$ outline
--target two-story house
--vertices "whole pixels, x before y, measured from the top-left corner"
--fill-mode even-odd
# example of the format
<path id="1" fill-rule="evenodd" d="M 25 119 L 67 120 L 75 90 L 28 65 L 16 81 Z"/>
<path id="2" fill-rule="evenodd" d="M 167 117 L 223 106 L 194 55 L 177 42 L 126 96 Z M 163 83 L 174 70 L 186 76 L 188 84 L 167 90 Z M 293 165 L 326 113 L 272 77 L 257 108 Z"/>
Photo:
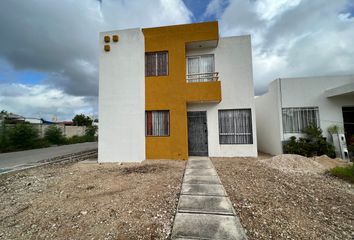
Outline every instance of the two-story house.
<path id="1" fill-rule="evenodd" d="M 242 36 L 219 38 L 218 22 L 189 24 L 152 28 L 120 30 L 100 33 L 99 113 L 100 124 L 99 133 L 99 162 L 139 162 L 146 159 L 186 159 L 190 156 L 257 156 L 256 125 L 252 69 L 251 36 Z"/>

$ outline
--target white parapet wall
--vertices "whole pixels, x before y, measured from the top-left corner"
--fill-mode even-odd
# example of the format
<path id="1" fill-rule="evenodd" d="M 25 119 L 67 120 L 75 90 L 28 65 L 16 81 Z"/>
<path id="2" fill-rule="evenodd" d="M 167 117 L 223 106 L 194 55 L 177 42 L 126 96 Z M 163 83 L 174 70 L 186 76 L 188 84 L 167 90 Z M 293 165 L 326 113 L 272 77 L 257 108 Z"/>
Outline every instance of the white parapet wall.
<path id="1" fill-rule="evenodd" d="M 208 141 L 208 146 L 209 156 L 214 157 L 229 157 L 242 156 L 257 157 L 257 144 L 256 121 L 253 82 L 251 44 L 250 36 L 246 36 L 238 36 L 234 37 L 220 38 L 217 48 L 211 49 L 195 50 L 187 51 L 187 56 L 206 54 L 214 54 L 215 60 L 215 71 L 219 73 L 219 79 L 221 82 L 222 102 L 218 103 L 192 103 L 188 104 L 188 111 L 207 111 Z M 218 111 L 224 109 L 251 109 L 252 119 L 253 144 L 219 144 L 219 134 Z"/>
<path id="2" fill-rule="evenodd" d="M 141 29 L 129 29 L 127 30 L 113 31 L 100 33 L 99 42 L 100 40 L 99 89 L 99 117 L 100 121 L 99 134 L 99 139 L 98 162 L 140 162 L 145 160 L 145 62 L 145 55 L 144 36 Z M 119 38 L 118 42 L 112 42 L 112 35 L 117 35 Z M 110 42 L 105 44 L 104 40 L 105 35 L 110 37 Z M 104 45 L 110 45 L 110 51 L 104 51 Z"/>
<path id="3" fill-rule="evenodd" d="M 269 86 L 267 94 L 255 98 L 256 107 L 257 131 L 257 138 L 258 150 L 262 152 L 271 154 L 275 155 L 282 154 L 282 144 L 280 140 L 282 136 L 281 133 L 282 129 L 281 120 L 280 97 L 279 92 L 279 80 L 274 80 Z"/>

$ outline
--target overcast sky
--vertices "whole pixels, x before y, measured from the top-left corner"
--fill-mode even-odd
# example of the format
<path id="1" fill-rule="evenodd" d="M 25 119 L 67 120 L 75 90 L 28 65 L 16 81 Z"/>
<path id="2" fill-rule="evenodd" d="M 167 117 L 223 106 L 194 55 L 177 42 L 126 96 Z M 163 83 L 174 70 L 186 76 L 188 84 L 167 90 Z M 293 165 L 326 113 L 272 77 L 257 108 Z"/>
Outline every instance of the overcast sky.
<path id="1" fill-rule="evenodd" d="M 55 115 L 62 120 L 70 120 L 77 112 L 97 116 L 98 72 L 98 32 L 102 31 L 138 27 L 149 27 L 215 20 L 219 21 L 220 36 L 225 36 L 251 34 L 253 49 L 253 64 L 255 87 L 255 93 L 260 94 L 266 91 L 268 83 L 276 78 L 283 77 L 344 74 L 354 74 L 354 0 L 139 0 L 2 0 L 0 6 L 0 108 L 29 117 L 43 117 L 49 120 Z"/>

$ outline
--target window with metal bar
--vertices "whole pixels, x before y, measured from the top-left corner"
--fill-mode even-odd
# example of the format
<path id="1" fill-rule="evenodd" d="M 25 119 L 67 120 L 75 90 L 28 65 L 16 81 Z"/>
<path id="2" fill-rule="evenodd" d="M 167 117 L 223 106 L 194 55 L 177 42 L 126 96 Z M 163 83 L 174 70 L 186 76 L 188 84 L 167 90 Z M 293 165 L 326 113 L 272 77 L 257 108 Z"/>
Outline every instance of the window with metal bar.
<path id="1" fill-rule="evenodd" d="M 169 136 L 169 111 L 165 110 L 161 111 L 146 111 L 146 136 Z"/>
<path id="2" fill-rule="evenodd" d="M 162 52 L 153 52 L 145 53 L 145 76 L 164 76 L 168 75 L 168 54 L 167 50 Z"/>
<path id="3" fill-rule="evenodd" d="M 282 112 L 283 132 L 286 133 L 302 133 L 305 128 L 311 125 L 313 125 L 319 127 L 319 111 L 318 107 L 298 107 L 294 108 L 282 108 Z"/>
<path id="4" fill-rule="evenodd" d="M 219 144 L 253 144 L 252 123 L 251 109 L 232 109 L 230 110 L 219 110 Z"/>
<path id="5" fill-rule="evenodd" d="M 212 54 L 204 54 L 206 55 L 192 56 L 187 57 L 187 82 L 203 82 L 216 81 L 217 79 L 217 73 L 215 73 L 214 55 Z"/>

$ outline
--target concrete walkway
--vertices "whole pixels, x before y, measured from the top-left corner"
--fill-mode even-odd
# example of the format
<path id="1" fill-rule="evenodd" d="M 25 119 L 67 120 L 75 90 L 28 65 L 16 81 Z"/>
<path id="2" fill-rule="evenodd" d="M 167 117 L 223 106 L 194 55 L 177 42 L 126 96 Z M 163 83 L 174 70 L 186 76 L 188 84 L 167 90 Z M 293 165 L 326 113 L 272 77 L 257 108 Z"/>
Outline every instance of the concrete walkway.
<path id="1" fill-rule="evenodd" d="M 189 159 L 187 165 L 184 176 L 181 193 L 176 214 L 172 232 L 172 239 L 227 239 L 232 240 L 247 239 L 245 232 L 237 216 L 213 165 L 211 161 L 208 157 L 195 157 Z"/>

